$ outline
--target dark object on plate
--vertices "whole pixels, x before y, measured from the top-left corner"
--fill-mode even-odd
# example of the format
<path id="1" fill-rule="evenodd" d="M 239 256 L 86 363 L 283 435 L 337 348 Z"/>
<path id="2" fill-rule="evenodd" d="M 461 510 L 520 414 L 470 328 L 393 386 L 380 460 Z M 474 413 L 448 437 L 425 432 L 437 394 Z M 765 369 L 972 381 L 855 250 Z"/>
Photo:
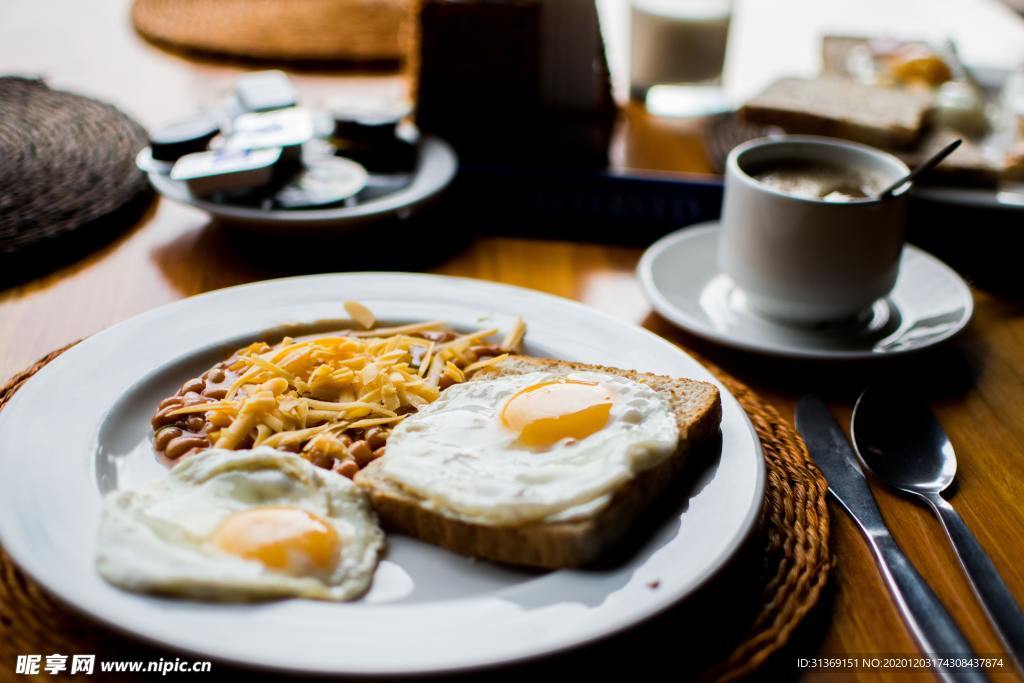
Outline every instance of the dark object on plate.
<path id="1" fill-rule="evenodd" d="M 286 2 L 267 0 L 135 0 L 132 7 L 132 23 L 143 36 L 159 44 L 181 50 L 249 59 L 300 62 L 397 62 L 405 57 L 406 39 L 402 30 L 403 23 L 409 20 L 407 0 L 290 0 Z"/>
<path id="2" fill-rule="evenodd" d="M 373 174 L 383 174 L 410 173 L 414 168 L 418 152 L 417 144 L 401 138 L 396 137 L 385 143 L 372 144 L 348 142 L 338 140 L 334 141 L 339 155 L 355 160 Z"/>
<path id="3" fill-rule="evenodd" d="M 397 128 L 401 120 L 400 117 L 383 116 L 378 118 L 360 117 L 334 116 L 334 137 L 347 141 L 360 142 L 369 144 L 390 142 L 397 135 Z"/>
<path id="4" fill-rule="evenodd" d="M 149 143 L 152 159 L 157 161 L 172 162 L 188 154 L 205 151 L 209 143 L 220 131 L 220 125 L 211 118 L 203 117 L 196 117 L 179 121 L 163 126 L 150 134 Z"/>
<path id="5" fill-rule="evenodd" d="M 401 128 L 403 121 L 410 111 L 407 102 L 380 102 L 367 105 L 354 103 L 332 106 L 330 113 L 334 124 L 331 142 L 342 156 L 356 160 L 372 173 L 385 174 L 406 173 L 411 172 L 415 163 L 417 152 L 415 139 L 418 134 Z"/>
<path id="6" fill-rule="evenodd" d="M 369 144 L 385 144 L 391 142 L 398 135 L 398 127 L 411 110 L 406 103 L 382 103 L 378 106 L 360 107 L 334 106 L 330 112 L 334 124 L 333 137 L 349 142 Z"/>
<path id="7" fill-rule="evenodd" d="M 1024 660 L 1024 614 L 985 550 L 957 512 L 941 494 L 953 484 L 957 468 L 956 456 L 952 444 L 942 426 L 925 406 L 891 385 L 867 388 L 858 399 L 853 414 L 851 432 L 858 454 L 873 473 L 890 486 L 925 501 L 939 518 L 976 593 L 998 634 L 1019 668 Z"/>
<path id="8" fill-rule="evenodd" d="M 0 279 L 6 284 L 70 262 L 134 223 L 151 198 L 145 176 L 134 164 L 135 154 L 148 143 L 144 128 L 108 103 L 52 89 L 39 80 L 0 76 L 0 193 Z"/>
<path id="9" fill-rule="evenodd" d="M 235 96 L 238 104 L 245 112 L 265 112 L 295 106 L 297 102 L 296 92 L 290 80 L 282 71 L 275 70 L 248 73 L 241 76 L 235 82 Z"/>

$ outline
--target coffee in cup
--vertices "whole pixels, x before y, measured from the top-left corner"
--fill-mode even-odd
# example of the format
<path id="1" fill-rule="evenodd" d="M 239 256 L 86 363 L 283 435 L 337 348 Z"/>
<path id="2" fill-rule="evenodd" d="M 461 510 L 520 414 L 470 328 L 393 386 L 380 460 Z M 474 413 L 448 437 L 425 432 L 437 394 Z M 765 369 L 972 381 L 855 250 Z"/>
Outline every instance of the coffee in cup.
<path id="1" fill-rule="evenodd" d="M 750 169 L 749 174 L 758 181 L 783 193 L 799 197 L 837 202 L 853 201 L 877 196 L 886 186 L 881 175 L 828 163 L 803 160 L 794 160 L 780 163 L 769 163 L 763 169 Z"/>

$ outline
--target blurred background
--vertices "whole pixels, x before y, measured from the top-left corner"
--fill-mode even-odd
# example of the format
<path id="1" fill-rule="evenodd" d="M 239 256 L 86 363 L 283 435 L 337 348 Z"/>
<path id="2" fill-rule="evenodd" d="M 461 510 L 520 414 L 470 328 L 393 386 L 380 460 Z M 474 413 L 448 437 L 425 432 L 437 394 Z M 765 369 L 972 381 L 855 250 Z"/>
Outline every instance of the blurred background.
<path id="1" fill-rule="evenodd" d="M 0 230 L 7 282 L 22 282 L 78 259 L 138 223 L 154 190 L 200 210 L 158 207 L 148 223 L 177 222 L 165 251 L 180 250 L 190 232 L 181 226 L 225 226 L 247 252 L 240 269 L 264 258 L 267 233 L 357 239 L 360 226 L 443 226 L 446 235 L 511 234 L 644 245 L 670 230 L 717 216 L 721 195 L 721 164 L 733 144 L 779 129 L 742 116 L 745 103 L 783 77 L 814 79 L 827 73 L 824 40 L 850 36 L 864 43 L 850 54 L 876 60 L 867 80 L 878 79 L 878 41 L 898 41 L 899 49 L 925 49 L 954 66 L 948 81 L 982 82 L 988 97 L 999 101 L 1024 64 L 1024 21 L 1017 6 L 998 0 L 865 0 L 499 0 L 112 0 L 84 9 L 76 2 L 9 0 L 0 9 L 0 74 L 41 80 L 50 89 L 97 101 L 124 116 L 120 133 L 74 114 L 81 100 L 50 101 L 47 117 L 35 103 L 3 115 L 5 218 Z M 172 182 L 170 168 L 136 170 L 135 153 L 182 121 L 213 118 L 220 136 L 201 144 L 232 143 L 240 75 L 279 69 L 297 105 L 314 113 L 313 137 L 331 144 L 329 153 L 372 165 L 392 153 L 369 144 L 370 163 L 355 153 L 384 111 L 409 147 L 405 167 L 385 173 L 370 167 L 369 189 L 331 205 L 324 199 L 316 207 L 335 212 L 322 220 L 302 211 L 232 215 L 232 207 L 267 208 L 267 192 L 205 195 L 186 182 Z M 979 162 L 984 189 L 934 194 L 915 203 L 914 224 L 929 224 L 928 234 L 915 233 L 929 248 L 976 265 L 954 230 L 935 230 L 933 223 L 985 223 L 987 246 L 1007 244 L 1006 225 L 1018 220 L 1024 196 L 1002 186 L 998 168 L 1019 144 L 1019 131 Z M 458 159 L 426 153 L 422 141 L 439 139 Z M 338 262 L 317 263 L 306 253 L 301 270 L 339 269 Z M 1005 248 L 983 254 L 991 271 Z M 293 271 L 292 267 L 261 270 L 259 275 Z M 1020 101 L 1004 106 L 1019 118 Z M 852 82 L 865 76 L 857 70 L 844 74 Z M 5 102 L 29 102 L 11 93 Z"/>

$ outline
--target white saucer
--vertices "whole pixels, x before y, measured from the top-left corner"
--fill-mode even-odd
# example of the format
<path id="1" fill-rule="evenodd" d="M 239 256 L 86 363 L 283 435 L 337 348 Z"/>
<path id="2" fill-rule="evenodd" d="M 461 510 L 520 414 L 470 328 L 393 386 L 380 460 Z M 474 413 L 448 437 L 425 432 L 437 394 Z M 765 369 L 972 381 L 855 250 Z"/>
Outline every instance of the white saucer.
<path id="1" fill-rule="evenodd" d="M 785 357 L 816 359 L 857 359 L 886 357 L 922 350 L 952 338 L 966 327 L 973 314 L 973 300 L 968 287 L 958 274 L 931 255 L 911 245 L 904 248 L 898 281 L 890 295 L 880 300 L 856 320 L 813 327 L 791 326 L 762 317 L 747 309 L 745 294 L 717 266 L 718 222 L 712 222 L 679 230 L 660 239 L 645 252 L 636 272 L 645 296 L 658 313 L 694 335 L 731 347 Z"/>

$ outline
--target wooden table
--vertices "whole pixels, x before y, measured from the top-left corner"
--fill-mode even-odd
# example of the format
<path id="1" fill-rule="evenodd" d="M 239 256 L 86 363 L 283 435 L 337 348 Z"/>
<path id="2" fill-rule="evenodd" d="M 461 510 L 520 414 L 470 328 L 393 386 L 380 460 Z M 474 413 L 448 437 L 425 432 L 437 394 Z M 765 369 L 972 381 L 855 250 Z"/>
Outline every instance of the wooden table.
<path id="1" fill-rule="evenodd" d="M 676 330 L 650 312 L 632 275 L 642 248 L 487 236 L 459 245 L 429 269 L 535 288 L 581 301 L 704 353 L 774 402 L 788 418 L 796 398 L 809 389 L 825 393 L 844 419 L 859 388 L 877 372 L 904 378 L 908 384 L 924 389 L 955 443 L 960 459 L 960 487 L 953 501 L 993 559 L 1019 600 L 1024 601 L 1024 424 L 1019 409 L 1024 400 L 1024 318 L 1020 304 L 976 291 L 977 315 L 968 333 L 942 352 L 881 369 L 785 364 L 714 349 Z M 200 212 L 159 200 L 135 228 L 109 246 L 52 275 L 0 293 L 0 376 L 9 376 L 52 349 L 91 334 L 142 311 L 176 299 L 225 286 L 289 273 L 290 267 L 247 258 Z M 0 72 L 42 73 L 56 86 L 74 89 L 112 101 L 148 126 L 190 113 L 202 102 L 228 89 L 239 67 L 184 59 L 149 46 L 131 31 L 127 16 L 128 1 L 39 3 L 8 0 L 0 11 Z M 909 654 L 917 651 L 878 575 L 867 549 L 848 517 L 833 507 L 834 551 L 838 561 L 833 577 L 835 595 L 825 630 L 798 644 L 801 655 Z M 979 654 L 1002 651 L 937 524 L 927 510 L 875 486 L 880 505 L 898 541 L 955 616 Z M 613 150 L 615 164 L 624 168 L 707 171 L 694 124 L 653 120 L 633 105 L 628 107 Z M 339 83 L 338 74 L 304 73 L 294 76 L 304 97 L 314 101 Z M 394 81 L 346 76 L 348 82 L 370 88 L 395 87 Z"/>

